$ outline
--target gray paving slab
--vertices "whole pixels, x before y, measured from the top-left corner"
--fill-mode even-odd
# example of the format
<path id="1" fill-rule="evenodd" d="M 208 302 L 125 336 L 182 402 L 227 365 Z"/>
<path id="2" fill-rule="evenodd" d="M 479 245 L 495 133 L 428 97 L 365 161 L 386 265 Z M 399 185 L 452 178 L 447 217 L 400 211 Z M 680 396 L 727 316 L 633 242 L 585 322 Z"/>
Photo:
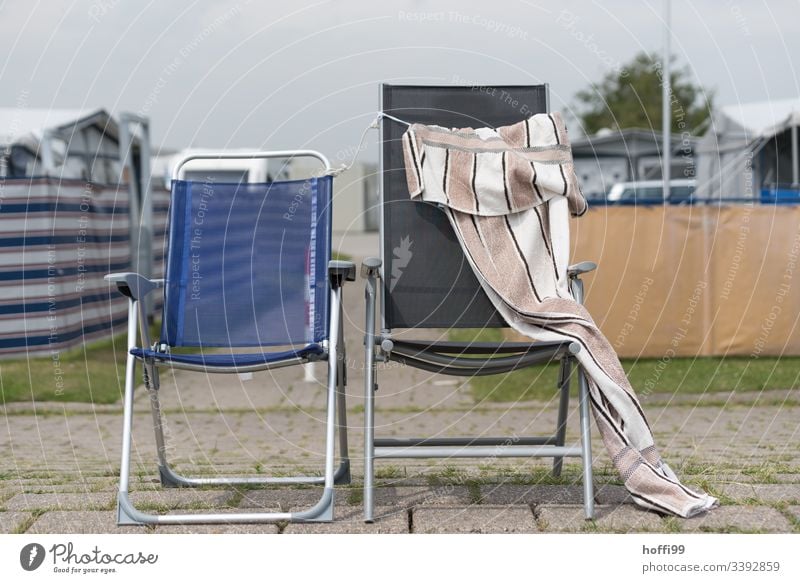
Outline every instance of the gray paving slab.
<path id="1" fill-rule="evenodd" d="M 5 534 L 10 534 L 16 532 L 16 530 L 31 518 L 32 514 L 28 512 L 8 512 L 2 511 L 0 514 L 0 533 Z"/>
<path id="2" fill-rule="evenodd" d="M 419 534 L 442 533 L 536 533 L 538 529 L 531 507 L 523 505 L 471 505 L 473 506 L 427 507 L 419 507 L 412 509 L 412 516 L 413 532 Z"/>
<path id="3" fill-rule="evenodd" d="M 334 511 L 334 522 L 328 523 L 290 523 L 285 527 L 284 534 L 346 533 L 353 534 L 403 534 L 409 532 L 409 519 L 408 510 L 396 507 L 384 507 L 376 506 L 374 514 L 375 519 L 373 523 L 368 524 L 363 521 L 363 508 L 354 506 L 337 506 Z"/>
<path id="4" fill-rule="evenodd" d="M 387 487 L 374 489 L 374 500 L 376 505 L 409 508 L 416 506 L 443 505 L 466 505 L 472 503 L 473 499 L 469 489 L 463 486 L 445 484 L 437 486 Z"/>
<path id="5" fill-rule="evenodd" d="M 788 483 L 800 483 L 800 473 L 776 473 L 773 477 L 777 482 Z"/>
<path id="6" fill-rule="evenodd" d="M 779 511 L 767 506 L 741 506 L 725 505 L 711 510 L 700 516 L 687 519 L 676 519 L 681 532 L 754 532 L 787 533 L 792 532 L 792 527 L 790 523 Z"/>
<path id="7" fill-rule="evenodd" d="M 55 493 L 39 494 L 21 493 L 16 495 L 4 505 L 8 510 L 19 511 L 54 510 L 97 510 L 110 509 L 114 498 L 112 492 L 73 493 Z"/>
<path id="8" fill-rule="evenodd" d="M 15 495 L 21 491 L 21 489 L 9 483 L 2 482 L 0 485 L 0 507 L 4 507 L 4 502 L 10 499 Z"/>
<path id="9" fill-rule="evenodd" d="M 143 526 L 116 526 L 116 515 L 114 511 L 52 511 L 45 513 L 38 518 L 25 533 L 30 534 L 146 534 L 152 532 L 150 528 Z"/>
<path id="10" fill-rule="evenodd" d="M 582 504 L 583 500 L 582 486 L 568 486 L 544 484 L 524 485 L 501 485 L 481 485 L 482 503 L 487 504 L 492 504 L 496 505 L 505 504 L 511 505 L 516 504 L 535 505 L 546 504 Z"/>
<path id="11" fill-rule="evenodd" d="M 242 492 L 242 496 L 238 506 L 243 509 L 265 509 L 274 508 L 288 512 L 291 508 L 299 509 L 312 507 L 319 500 L 323 492 L 320 488 L 299 489 L 284 488 L 282 489 L 247 490 Z M 335 498 L 337 506 L 346 503 L 349 491 L 345 489 L 340 489 L 335 491 Z"/>
<path id="12" fill-rule="evenodd" d="M 635 502 L 625 487 L 623 486 L 611 484 L 604 484 L 595 488 L 595 500 L 597 504 L 604 505 L 635 504 Z"/>
<path id="13" fill-rule="evenodd" d="M 720 488 L 721 492 L 727 496 L 739 501 L 757 500 L 758 501 L 772 503 L 785 503 L 800 502 L 800 483 L 794 484 L 726 484 Z"/>
<path id="14" fill-rule="evenodd" d="M 787 508 L 787 512 L 791 515 L 800 527 L 800 505 L 792 505 Z"/>
<path id="15" fill-rule="evenodd" d="M 219 508 L 227 506 L 234 496 L 234 492 L 229 490 L 200 490 L 188 488 L 179 488 L 175 489 L 168 489 L 131 492 L 129 498 L 137 508 L 148 509 L 208 508 Z"/>
<path id="16" fill-rule="evenodd" d="M 541 529 L 548 532 L 589 532 L 597 530 L 619 532 L 643 532 L 663 530 L 665 524 L 657 514 L 626 504 L 624 505 L 595 505 L 595 516 L 594 521 L 586 521 L 583 506 L 561 505 L 543 505 L 536 509 L 538 523 Z"/>

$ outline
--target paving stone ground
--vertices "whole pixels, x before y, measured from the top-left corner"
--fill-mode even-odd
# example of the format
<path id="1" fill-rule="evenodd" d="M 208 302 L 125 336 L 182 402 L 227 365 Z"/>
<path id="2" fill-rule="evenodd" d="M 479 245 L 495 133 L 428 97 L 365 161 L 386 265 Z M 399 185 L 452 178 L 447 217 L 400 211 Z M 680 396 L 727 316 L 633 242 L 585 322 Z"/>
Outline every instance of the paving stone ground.
<path id="1" fill-rule="evenodd" d="M 3 533 L 12 533 L 17 532 L 18 529 L 25 524 L 32 518 L 32 514 L 27 512 L 4 512 L 0 512 L 0 531 Z"/>
<path id="2" fill-rule="evenodd" d="M 599 505 L 595 507 L 595 519 L 592 523 L 586 521 L 583 508 L 576 505 L 553 505 L 547 504 L 537 508 L 537 514 L 538 522 L 542 530 L 550 532 L 589 532 L 593 531 L 616 532 L 660 532 L 666 530 L 666 525 L 664 521 L 659 515 L 627 504 L 617 505 Z"/>
<path id="3" fill-rule="evenodd" d="M 723 506 L 705 515 L 680 521 L 679 527 L 682 532 L 717 532 L 721 531 L 740 532 L 759 532 L 780 533 L 791 532 L 791 525 L 785 516 L 776 509 L 766 506 Z"/>
<path id="4" fill-rule="evenodd" d="M 413 532 L 426 534 L 437 533 L 452 533 L 461 534 L 480 533 L 502 534 L 513 533 L 534 533 L 538 531 L 537 525 L 532 510 L 528 505 L 506 505 L 459 507 L 444 506 L 440 507 L 420 507 L 412 510 L 412 520 Z"/>
<path id="5" fill-rule="evenodd" d="M 641 399 L 660 449 L 675 471 L 691 486 L 719 495 L 723 505 L 706 516 L 689 520 L 669 519 L 636 507 L 616 476 L 597 433 L 593 433 L 596 520 L 585 522 L 579 462 L 570 459 L 560 480 L 550 476 L 551 459 L 377 461 L 376 522 L 366 525 L 361 519 L 363 388 L 363 284 L 359 281 L 345 288 L 345 333 L 348 347 L 348 424 L 354 482 L 336 490 L 336 521 L 332 524 L 231 525 L 116 527 L 114 510 L 119 469 L 122 418 L 120 404 L 96 406 L 72 403 L 17 403 L 1 408 L 0 457 L 0 532 L 63 533 L 176 532 L 306 533 L 311 532 L 395 533 L 408 532 L 800 532 L 800 445 L 798 389 L 734 395 L 647 395 Z M 293 367 L 253 375 L 251 381 L 234 375 L 162 374 L 162 396 L 169 456 L 179 472 L 204 476 L 320 473 L 323 457 L 325 387 L 322 382 L 305 382 L 303 370 Z M 476 407 L 467 381 L 391 364 L 379 364 L 376 427 L 380 436 L 541 435 L 552 432 L 557 416 L 557 392 L 546 402 L 484 403 Z M 320 498 L 318 488 L 160 489 L 148 395 L 140 387 L 136 395 L 131 476 L 131 500 L 150 512 L 187 512 L 218 508 L 225 512 L 290 511 L 308 508 Z M 352 240 L 340 250 L 357 258 L 378 247 L 374 239 Z M 578 442 L 575 406 L 568 421 L 567 442 Z M 445 337 L 444 331 L 425 331 L 425 338 Z M 316 374 L 322 380 L 324 371 L 318 364 Z"/>

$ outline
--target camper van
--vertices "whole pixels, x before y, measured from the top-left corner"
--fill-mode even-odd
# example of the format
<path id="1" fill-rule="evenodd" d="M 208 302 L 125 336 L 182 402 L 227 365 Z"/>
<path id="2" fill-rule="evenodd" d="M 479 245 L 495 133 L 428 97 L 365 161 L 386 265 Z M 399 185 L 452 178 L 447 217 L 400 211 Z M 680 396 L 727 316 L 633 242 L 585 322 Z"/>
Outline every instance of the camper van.
<path id="1" fill-rule="evenodd" d="M 663 203 L 663 184 L 661 180 L 650 180 L 648 181 L 622 182 L 614 184 L 608 193 L 606 199 L 609 203 L 628 204 L 658 204 Z M 670 183 L 670 193 L 668 202 L 671 204 L 692 203 L 696 183 L 695 179 L 672 179 Z"/>
<path id="2" fill-rule="evenodd" d="M 198 159 L 186 164 L 181 170 L 180 178 L 186 180 L 216 182 L 232 182 L 257 183 L 270 182 L 276 180 L 285 180 L 289 178 L 289 166 L 284 159 Z M 153 177 L 162 183 L 165 188 L 170 189 L 172 170 L 176 162 L 189 154 L 201 154 L 212 150 L 196 149 L 191 149 L 167 154 L 160 154 L 153 159 Z M 226 151 L 230 153 L 253 151 L 250 149 L 232 149 Z"/>

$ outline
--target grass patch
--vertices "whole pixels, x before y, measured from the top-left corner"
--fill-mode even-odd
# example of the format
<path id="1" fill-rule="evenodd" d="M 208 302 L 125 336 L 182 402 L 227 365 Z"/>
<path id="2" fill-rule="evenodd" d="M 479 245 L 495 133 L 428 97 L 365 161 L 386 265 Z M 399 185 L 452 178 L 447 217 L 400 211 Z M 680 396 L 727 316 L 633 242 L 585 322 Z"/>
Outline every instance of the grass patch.
<path id="1" fill-rule="evenodd" d="M 347 489 L 346 503 L 350 505 L 358 505 L 363 503 L 363 488 L 359 487 L 355 487 Z"/>
<path id="2" fill-rule="evenodd" d="M 376 479 L 396 479 L 405 477 L 405 472 L 401 467 L 392 465 L 387 465 L 375 469 L 374 473 Z"/>
<path id="3" fill-rule="evenodd" d="M 331 254 L 331 260 L 351 261 L 353 260 L 352 256 L 346 253 L 336 251 L 332 251 Z"/>
<path id="4" fill-rule="evenodd" d="M 60 353 L 58 360 L 48 357 L 0 361 L 0 399 L 3 404 L 24 401 L 91 402 L 98 404 L 110 404 L 120 400 L 124 387 L 126 340 L 123 334 L 113 339 L 102 341 Z"/>
<path id="5" fill-rule="evenodd" d="M 89 402 L 97 404 L 111 404 L 120 400 L 124 390 L 124 379 L 127 335 L 120 334 L 111 339 L 102 340 L 69 350 L 61 351 L 56 361 L 50 356 L 0 361 L 0 403 L 45 401 L 64 402 Z M 158 336 L 158 327 L 154 326 L 150 333 Z"/>
<path id="6" fill-rule="evenodd" d="M 699 358 L 675 358 L 665 363 L 659 359 L 623 359 L 622 364 L 634 389 L 641 395 L 647 393 L 665 393 L 698 394 L 728 391 L 743 392 L 794 388 L 800 381 L 800 357 L 763 357 L 756 359 L 745 357 L 703 357 Z M 475 401 L 508 402 L 523 400 L 546 400 L 557 398 L 558 393 L 556 385 L 560 363 L 555 362 L 501 375 L 475 377 L 470 380 L 471 390 Z M 463 329 L 450 331 L 450 340 L 465 342 L 473 341 L 498 342 L 503 340 L 502 329 L 487 329 L 481 330 Z M 573 382 L 571 387 L 573 396 L 577 394 L 577 383 Z"/>

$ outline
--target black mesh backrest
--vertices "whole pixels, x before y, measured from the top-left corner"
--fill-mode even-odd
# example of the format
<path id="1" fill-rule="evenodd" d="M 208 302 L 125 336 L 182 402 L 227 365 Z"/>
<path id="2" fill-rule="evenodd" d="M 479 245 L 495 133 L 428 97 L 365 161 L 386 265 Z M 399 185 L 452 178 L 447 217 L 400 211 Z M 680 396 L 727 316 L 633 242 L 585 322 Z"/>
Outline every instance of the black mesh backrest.
<path id="1" fill-rule="evenodd" d="M 407 127 L 383 117 L 383 142 L 381 148 L 383 180 L 384 307 L 385 327 L 390 328 L 507 327 L 483 291 L 463 253 L 444 213 L 432 205 L 410 199 L 406 182 L 401 137 Z M 382 108 L 384 112 L 405 121 L 449 127 L 496 127 L 517 123 L 533 114 L 548 112 L 548 85 L 475 88 L 468 86 L 420 86 L 383 84 L 382 89 Z"/>

